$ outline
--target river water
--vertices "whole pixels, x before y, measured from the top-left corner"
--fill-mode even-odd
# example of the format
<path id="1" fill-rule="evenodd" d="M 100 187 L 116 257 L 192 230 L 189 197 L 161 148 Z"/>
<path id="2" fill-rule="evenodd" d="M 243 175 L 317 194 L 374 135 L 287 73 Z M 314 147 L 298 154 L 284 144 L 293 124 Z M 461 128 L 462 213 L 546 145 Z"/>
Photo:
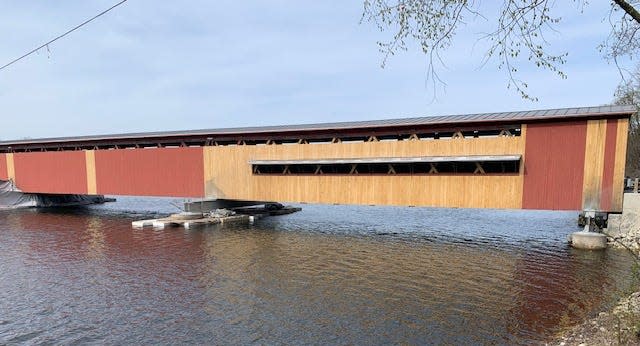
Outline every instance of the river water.
<path id="1" fill-rule="evenodd" d="M 530 344 L 544 341 L 558 331 L 610 306 L 630 285 L 631 258 L 623 251 L 590 252 L 571 249 L 566 243 L 566 235 L 575 230 L 576 212 L 505 211 L 485 210 L 302 205 L 303 212 L 260 220 L 251 226 L 210 226 L 197 229 L 134 230 L 130 223 L 134 220 L 157 217 L 159 213 L 175 212 L 175 200 L 126 198 L 103 206 L 71 210 L 23 210 L 0 213 L 0 344 L 185 344 Z"/>

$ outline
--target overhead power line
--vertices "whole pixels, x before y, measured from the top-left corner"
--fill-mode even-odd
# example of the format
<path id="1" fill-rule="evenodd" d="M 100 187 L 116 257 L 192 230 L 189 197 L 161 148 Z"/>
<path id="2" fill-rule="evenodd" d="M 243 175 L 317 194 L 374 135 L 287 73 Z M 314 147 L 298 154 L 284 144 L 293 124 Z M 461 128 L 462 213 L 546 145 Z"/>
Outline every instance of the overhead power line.
<path id="1" fill-rule="evenodd" d="M 89 23 L 105 14 L 129 0 L 122 0 L 107 9 L 88 19 L 83 22 L 60 35 L 30 51 L 4 65 L 0 67 L 0 71 L 15 63 L 21 60 L 38 51 L 43 48 L 48 47 L 52 43 L 62 38 L 79 29 Z"/>

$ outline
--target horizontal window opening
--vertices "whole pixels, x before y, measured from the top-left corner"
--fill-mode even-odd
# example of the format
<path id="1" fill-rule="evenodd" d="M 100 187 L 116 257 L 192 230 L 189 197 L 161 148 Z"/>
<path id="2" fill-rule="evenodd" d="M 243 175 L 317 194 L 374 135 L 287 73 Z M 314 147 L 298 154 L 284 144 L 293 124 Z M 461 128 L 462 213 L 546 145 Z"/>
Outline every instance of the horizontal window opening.
<path id="1" fill-rule="evenodd" d="M 405 175 L 460 174 L 517 174 L 520 170 L 520 155 L 501 155 L 499 156 L 467 156 L 433 157 L 383 158 L 342 159 L 306 160 L 284 160 L 250 161 L 254 175 Z"/>

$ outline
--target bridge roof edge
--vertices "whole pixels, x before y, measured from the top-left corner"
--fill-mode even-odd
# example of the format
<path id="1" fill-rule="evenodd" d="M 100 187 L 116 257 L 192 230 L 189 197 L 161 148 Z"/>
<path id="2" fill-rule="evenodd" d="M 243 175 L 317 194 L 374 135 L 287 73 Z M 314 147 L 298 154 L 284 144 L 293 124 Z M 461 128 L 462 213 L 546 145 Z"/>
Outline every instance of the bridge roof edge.
<path id="1" fill-rule="evenodd" d="M 191 130 L 96 135 L 12 140 L 0 141 L 0 150 L 5 151 L 10 150 L 12 146 L 75 143 L 104 142 L 123 140 L 176 138 L 200 136 L 223 136 L 280 133 L 300 133 L 322 131 L 364 130 L 378 128 L 414 127 L 425 126 L 456 126 L 480 124 L 498 124 L 502 123 L 506 124 L 536 122 L 552 122 L 590 118 L 629 117 L 638 110 L 633 105 L 606 105 L 604 106 L 564 108 L 505 112 L 433 116 L 363 121 L 287 125 Z"/>

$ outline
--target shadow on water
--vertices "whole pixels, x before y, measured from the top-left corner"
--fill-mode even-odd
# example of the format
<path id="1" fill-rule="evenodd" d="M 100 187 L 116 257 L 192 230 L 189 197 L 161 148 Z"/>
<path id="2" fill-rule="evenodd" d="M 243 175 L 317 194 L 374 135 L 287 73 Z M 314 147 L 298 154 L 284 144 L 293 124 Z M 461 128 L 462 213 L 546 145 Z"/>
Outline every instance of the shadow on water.
<path id="1" fill-rule="evenodd" d="M 611 304 L 630 283 L 631 258 L 622 251 L 591 252 L 575 250 L 566 245 L 566 235 L 575 229 L 575 213 L 483 210 L 306 205 L 301 213 L 265 219 L 248 226 L 213 226 L 196 229 L 132 230 L 129 222 L 175 211 L 169 200 L 129 199 L 110 205 L 72 210 L 24 210 L 0 213 L 0 344 L 21 342 L 178 343 L 296 343 L 385 344 L 389 343 L 504 344 L 526 344 L 542 341 L 561 328 L 573 324 Z"/>

